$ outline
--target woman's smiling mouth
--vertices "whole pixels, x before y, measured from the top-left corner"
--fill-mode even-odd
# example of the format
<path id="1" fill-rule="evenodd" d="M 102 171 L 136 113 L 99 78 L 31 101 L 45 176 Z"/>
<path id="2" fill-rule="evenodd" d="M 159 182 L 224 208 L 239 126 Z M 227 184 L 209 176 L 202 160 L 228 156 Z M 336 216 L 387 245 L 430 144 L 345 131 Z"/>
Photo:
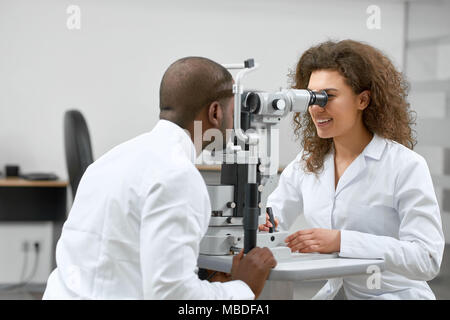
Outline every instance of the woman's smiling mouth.
<path id="1" fill-rule="evenodd" d="M 322 119 L 318 119 L 316 120 L 318 128 L 319 127 L 324 127 L 328 125 L 332 122 L 333 119 L 331 118 L 326 118 Z"/>

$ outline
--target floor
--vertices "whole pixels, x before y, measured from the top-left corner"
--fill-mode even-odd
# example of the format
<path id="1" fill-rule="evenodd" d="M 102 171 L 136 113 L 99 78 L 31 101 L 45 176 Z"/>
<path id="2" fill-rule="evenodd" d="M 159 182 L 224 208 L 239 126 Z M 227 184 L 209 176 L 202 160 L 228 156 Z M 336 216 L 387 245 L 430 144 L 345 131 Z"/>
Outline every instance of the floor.
<path id="1" fill-rule="evenodd" d="M 438 300 L 450 300 L 450 245 L 447 243 L 445 250 L 440 273 L 436 278 L 428 283 L 435 294 Z M 37 300 L 41 299 L 46 285 L 30 285 L 23 288 L 18 288 L 10 290 L 6 290 L 0 286 L 0 300 Z M 324 283 L 323 281 L 305 282 L 300 285 L 302 289 L 300 294 L 296 294 L 295 298 L 300 300 L 303 299 L 310 299 Z M 345 296 L 341 293 L 335 299 L 345 299 Z"/>
<path id="2" fill-rule="evenodd" d="M 21 288 L 9 289 L 5 289 L 0 286 L 0 300 L 38 300 L 42 299 L 43 292 L 45 291 L 45 285 L 29 285 Z"/>

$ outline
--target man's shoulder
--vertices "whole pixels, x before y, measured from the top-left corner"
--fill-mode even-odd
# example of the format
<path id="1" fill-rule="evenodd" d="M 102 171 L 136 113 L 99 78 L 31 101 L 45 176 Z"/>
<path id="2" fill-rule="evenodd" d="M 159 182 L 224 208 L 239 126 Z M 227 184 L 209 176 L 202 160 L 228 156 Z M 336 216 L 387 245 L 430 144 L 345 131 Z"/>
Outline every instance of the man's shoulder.
<path id="1" fill-rule="evenodd" d="M 167 190 L 171 190 L 171 192 L 178 192 L 185 194 L 193 192 L 199 194 L 207 192 L 205 181 L 194 164 L 187 159 L 183 157 L 177 160 L 170 158 L 162 158 L 158 159 L 158 163 L 148 167 L 142 175 L 144 185 L 147 185 L 146 189 L 162 188 Z"/>
<path id="2" fill-rule="evenodd" d="M 208 192 L 204 181 L 200 173 L 191 163 L 191 165 L 179 166 L 172 170 L 165 169 L 161 171 L 155 176 L 147 180 L 147 186 L 144 195 L 147 200 L 158 203 L 172 203 L 172 205 L 176 206 L 180 205 L 191 208 L 193 212 L 204 213 L 208 206 L 209 200 Z"/>
<path id="3" fill-rule="evenodd" d="M 182 164 L 178 163 L 172 167 L 169 166 L 163 167 L 159 175 L 158 180 L 162 182 L 175 182 L 179 181 L 181 183 L 187 183 L 191 184 L 198 183 L 204 184 L 204 180 L 198 170 L 193 164 L 188 161 Z"/>

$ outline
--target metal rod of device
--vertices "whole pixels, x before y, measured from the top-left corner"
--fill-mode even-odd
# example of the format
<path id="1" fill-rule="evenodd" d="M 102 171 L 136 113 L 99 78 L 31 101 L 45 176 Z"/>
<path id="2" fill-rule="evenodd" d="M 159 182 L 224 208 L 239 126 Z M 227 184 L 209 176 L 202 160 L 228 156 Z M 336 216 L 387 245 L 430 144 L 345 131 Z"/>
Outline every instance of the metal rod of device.
<path id="1" fill-rule="evenodd" d="M 246 68 L 244 63 L 240 63 L 236 64 L 222 64 L 223 68 L 224 66 L 225 68 L 230 70 L 235 69 L 242 69 Z"/>
<path id="2" fill-rule="evenodd" d="M 246 126 L 245 122 L 241 124 L 242 118 L 241 108 L 242 100 L 243 88 L 241 84 L 241 79 L 248 73 L 257 69 L 259 65 L 255 63 L 253 59 L 248 59 L 242 64 L 228 64 L 223 66 L 229 69 L 241 69 L 237 74 L 235 78 L 235 84 L 233 85 L 234 103 L 234 131 L 236 139 L 245 143 L 245 150 L 249 160 L 245 162 L 247 169 L 245 173 L 246 181 L 244 192 L 244 197 L 245 201 L 242 207 L 244 230 L 244 253 L 247 253 L 257 245 L 257 237 L 258 219 L 260 211 L 259 205 L 258 176 L 258 148 L 259 136 L 255 134 L 245 134 L 243 128 L 248 129 L 249 125 Z M 239 207 L 240 202 L 237 202 Z"/>
<path id="3" fill-rule="evenodd" d="M 243 90 L 241 83 L 241 79 L 248 73 L 256 70 L 259 66 L 258 64 L 253 62 L 253 59 L 248 59 L 245 64 L 249 66 L 243 69 L 236 75 L 235 84 L 233 85 L 234 101 L 234 131 L 237 138 L 242 141 L 248 143 L 249 138 L 243 131 L 241 127 L 241 98 Z M 249 61 L 250 60 L 252 65 L 250 65 Z"/>
<path id="4" fill-rule="evenodd" d="M 255 183 L 248 183 L 246 186 L 246 199 L 244 211 L 244 216 L 243 220 L 244 224 L 244 251 L 245 255 L 257 245 L 257 238 L 258 218 L 259 214 L 258 199 L 258 185 Z"/>

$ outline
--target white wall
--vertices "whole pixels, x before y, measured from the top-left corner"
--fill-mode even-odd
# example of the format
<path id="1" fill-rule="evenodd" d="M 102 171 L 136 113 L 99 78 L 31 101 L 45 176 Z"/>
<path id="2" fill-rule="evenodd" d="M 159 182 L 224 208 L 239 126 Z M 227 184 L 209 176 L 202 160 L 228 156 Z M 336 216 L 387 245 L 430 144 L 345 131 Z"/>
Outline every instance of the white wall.
<path id="1" fill-rule="evenodd" d="M 450 114 L 450 21 L 447 16 L 450 11 L 450 1 L 431 0 L 411 3 L 409 7 L 406 58 L 406 73 L 413 86 L 409 97 L 410 103 L 417 112 L 417 133 L 418 143 L 415 150 L 424 156 L 427 161 L 432 175 L 436 193 L 440 205 L 443 228 L 447 243 L 450 243 L 450 129 L 448 125 Z"/>
<path id="2" fill-rule="evenodd" d="M 176 59 L 188 55 L 199 55 L 211 58 L 221 63 L 236 63 L 253 56 L 261 65 L 260 70 L 249 76 L 248 85 L 254 88 L 275 89 L 287 85 L 287 72 L 294 67 L 302 52 L 312 45 L 330 38 L 338 40 L 348 38 L 365 41 L 385 51 L 400 68 L 402 64 L 404 11 L 402 2 L 376 1 L 381 10 L 381 30 L 369 30 L 366 26 L 367 8 L 374 1 L 301 1 L 289 0 L 273 1 L 239 0 L 217 1 L 192 1 L 58 0 L 27 1 L 21 0 L 0 0 L 0 171 L 6 163 L 19 163 L 23 172 L 42 171 L 56 172 L 63 178 L 67 178 L 63 145 L 63 113 L 72 107 L 82 110 L 89 124 L 96 159 L 115 145 L 151 129 L 158 119 L 158 87 L 164 70 Z M 294 142 L 289 118 L 283 122 L 281 133 L 281 165 L 286 165 L 298 151 L 298 145 Z M 81 30 L 71 31 L 66 28 L 67 7 L 73 4 L 81 7 Z"/>

